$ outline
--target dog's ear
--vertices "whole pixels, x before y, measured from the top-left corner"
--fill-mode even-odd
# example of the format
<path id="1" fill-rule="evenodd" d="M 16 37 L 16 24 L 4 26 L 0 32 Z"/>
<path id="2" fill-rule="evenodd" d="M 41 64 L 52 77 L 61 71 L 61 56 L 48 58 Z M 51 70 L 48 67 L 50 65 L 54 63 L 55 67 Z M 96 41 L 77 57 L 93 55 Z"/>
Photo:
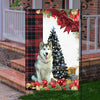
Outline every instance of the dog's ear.
<path id="1" fill-rule="evenodd" d="M 49 46 L 52 50 L 52 41 L 49 42 Z"/>
<path id="2" fill-rule="evenodd" d="M 43 48 L 44 43 L 42 40 L 40 43 L 40 49 L 42 49 L 42 46 Z"/>

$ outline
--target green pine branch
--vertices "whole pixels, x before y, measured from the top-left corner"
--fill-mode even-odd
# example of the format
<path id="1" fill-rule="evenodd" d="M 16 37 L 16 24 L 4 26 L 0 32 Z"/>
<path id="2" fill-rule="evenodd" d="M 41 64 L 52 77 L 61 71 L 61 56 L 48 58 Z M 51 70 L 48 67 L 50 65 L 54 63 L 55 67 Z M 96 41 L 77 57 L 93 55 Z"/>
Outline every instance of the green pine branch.
<path id="1" fill-rule="evenodd" d="M 15 0 L 15 2 L 14 3 L 10 3 L 10 7 L 17 7 L 21 6 L 22 2 L 21 0 Z"/>

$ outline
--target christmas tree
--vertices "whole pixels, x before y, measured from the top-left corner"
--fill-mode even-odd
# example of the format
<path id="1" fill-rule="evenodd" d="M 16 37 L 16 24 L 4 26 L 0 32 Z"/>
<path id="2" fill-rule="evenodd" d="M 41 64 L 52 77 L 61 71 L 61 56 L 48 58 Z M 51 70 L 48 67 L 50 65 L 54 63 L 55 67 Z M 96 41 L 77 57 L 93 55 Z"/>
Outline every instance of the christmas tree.
<path id="1" fill-rule="evenodd" d="M 53 71 L 52 69 L 54 77 L 59 79 L 63 78 L 67 78 L 68 76 L 68 72 L 67 67 L 65 63 L 63 54 L 61 48 L 60 44 L 59 43 L 58 37 L 54 28 L 53 28 L 50 35 L 48 39 L 48 42 L 52 41 L 52 48 L 53 62 Z"/>

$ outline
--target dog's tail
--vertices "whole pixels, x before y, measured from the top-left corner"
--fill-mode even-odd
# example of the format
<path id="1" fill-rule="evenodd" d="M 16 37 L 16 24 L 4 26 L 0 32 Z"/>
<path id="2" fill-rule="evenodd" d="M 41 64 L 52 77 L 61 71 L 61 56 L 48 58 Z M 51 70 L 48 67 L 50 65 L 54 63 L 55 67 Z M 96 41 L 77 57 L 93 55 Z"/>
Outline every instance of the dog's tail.
<path id="1" fill-rule="evenodd" d="M 37 81 L 37 79 L 33 74 L 31 78 L 33 81 Z"/>

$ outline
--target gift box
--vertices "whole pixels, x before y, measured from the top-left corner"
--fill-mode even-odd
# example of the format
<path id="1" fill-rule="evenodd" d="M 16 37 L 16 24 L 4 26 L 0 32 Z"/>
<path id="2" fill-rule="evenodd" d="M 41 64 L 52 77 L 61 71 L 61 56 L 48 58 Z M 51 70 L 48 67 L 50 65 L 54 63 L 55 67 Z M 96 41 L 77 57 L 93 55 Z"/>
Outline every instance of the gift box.
<path id="1" fill-rule="evenodd" d="M 70 75 L 69 75 L 72 81 L 73 81 L 79 78 L 78 75 L 72 74 Z"/>
<path id="2" fill-rule="evenodd" d="M 76 74 L 76 67 L 69 67 L 68 70 L 68 74 Z"/>

